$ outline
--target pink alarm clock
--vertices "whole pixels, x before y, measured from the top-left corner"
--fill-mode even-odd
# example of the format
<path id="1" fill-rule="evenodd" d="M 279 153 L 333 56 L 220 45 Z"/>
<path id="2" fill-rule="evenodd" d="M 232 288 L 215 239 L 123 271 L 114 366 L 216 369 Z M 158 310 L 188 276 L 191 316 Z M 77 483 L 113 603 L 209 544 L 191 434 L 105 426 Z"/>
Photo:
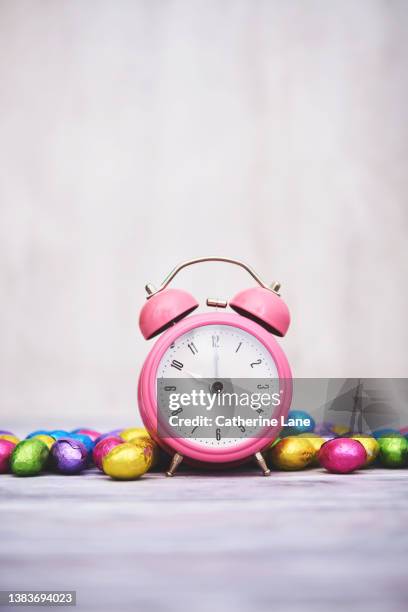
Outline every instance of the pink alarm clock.
<path id="1" fill-rule="evenodd" d="M 139 325 L 145 340 L 160 335 L 144 362 L 139 378 L 138 395 L 140 413 L 146 429 L 159 445 L 173 457 L 166 475 L 172 476 L 183 459 L 192 464 L 207 465 L 232 466 L 255 457 L 265 476 L 270 474 L 262 453 L 277 437 L 290 408 L 292 396 L 292 374 L 286 357 L 274 336 L 284 337 L 290 324 L 289 310 L 279 294 L 280 284 L 266 285 L 251 267 L 237 260 L 223 257 L 203 257 L 183 262 L 168 275 L 157 290 L 152 284 L 146 285 L 147 300 L 140 313 Z M 200 435 L 199 430 L 194 437 L 185 436 L 174 424 L 174 432 L 158 407 L 158 381 L 172 380 L 171 390 L 176 390 L 175 382 L 190 377 L 213 389 L 220 384 L 218 380 L 255 379 L 267 380 L 278 385 L 280 390 L 280 401 L 275 410 L 276 424 L 260 427 L 249 436 L 235 435 L 223 435 L 222 428 L 217 428 L 217 436 Z M 227 302 L 209 298 L 206 304 L 216 311 L 190 315 L 198 306 L 196 299 L 186 291 L 167 287 L 176 275 L 185 267 L 207 261 L 225 262 L 240 266 L 248 272 L 259 285 L 239 292 L 228 304 L 234 312 L 226 313 Z M 263 388 L 270 385 L 258 385 Z"/>

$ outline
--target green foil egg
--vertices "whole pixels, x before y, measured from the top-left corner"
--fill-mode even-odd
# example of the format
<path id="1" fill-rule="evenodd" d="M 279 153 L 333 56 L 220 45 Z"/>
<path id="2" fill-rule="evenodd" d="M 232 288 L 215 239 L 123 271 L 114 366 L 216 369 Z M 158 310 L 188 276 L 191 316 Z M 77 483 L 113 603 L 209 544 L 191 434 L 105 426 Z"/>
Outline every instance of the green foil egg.
<path id="1" fill-rule="evenodd" d="M 389 434 L 378 439 L 378 443 L 380 448 L 379 453 L 379 458 L 383 466 L 390 468 L 401 468 L 408 464 L 408 443 L 406 438 L 396 435 Z"/>
<path id="2" fill-rule="evenodd" d="M 40 440 L 35 438 L 34 438 L 24 440 L 16 445 L 10 460 L 10 466 L 12 473 L 18 476 L 31 476 L 39 474 L 45 466 L 49 454 L 49 450 L 46 444 Z"/>

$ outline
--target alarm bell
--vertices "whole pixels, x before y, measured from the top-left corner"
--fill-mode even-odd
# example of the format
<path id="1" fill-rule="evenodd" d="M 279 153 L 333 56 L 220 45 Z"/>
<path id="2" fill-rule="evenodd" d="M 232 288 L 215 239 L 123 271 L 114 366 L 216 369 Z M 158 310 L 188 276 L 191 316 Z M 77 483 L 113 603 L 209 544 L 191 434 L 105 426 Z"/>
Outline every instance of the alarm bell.
<path id="1" fill-rule="evenodd" d="M 290 322 L 290 314 L 287 306 L 280 296 L 273 290 L 262 287 L 254 287 L 239 292 L 229 303 L 230 307 L 238 313 L 255 321 L 275 335 L 283 337 L 287 332 Z"/>
<path id="2" fill-rule="evenodd" d="M 139 327 L 145 339 L 150 339 L 162 332 L 173 324 L 189 314 L 198 307 L 198 303 L 192 295 L 184 290 L 171 288 L 158 291 L 149 297 L 141 310 L 139 320 Z"/>

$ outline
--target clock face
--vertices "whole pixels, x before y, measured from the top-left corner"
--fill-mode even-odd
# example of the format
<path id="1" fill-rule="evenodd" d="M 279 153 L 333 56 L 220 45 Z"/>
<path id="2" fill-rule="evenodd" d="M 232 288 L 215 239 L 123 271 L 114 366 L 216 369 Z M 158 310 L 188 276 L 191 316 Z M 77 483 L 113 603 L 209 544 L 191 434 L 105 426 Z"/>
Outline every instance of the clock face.
<path id="1" fill-rule="evenodd" d="M 168 406 L 168 390 L 182 392 L 189 381 L 197 389 L 201 388 L 207 392 L 242 392 L 242 383 L 249 393 L 265 391 L 270 394 L 279 392 L 279 380 L 277 368 L 273 356 L 264 345 L 254 336 L 238 327 L 220 324 L 210 324 L 197 327 L 177 338 L 165 351 L 160 361 L 156 375 L 158 382 L 158 404 L 167 406 L 168 416 L 172 414 Z M 217 427 L 183 425 L 172 425 L 174 436 L 188 438 L 190 443 L 208 449 L 237 447 L 248 443 L 248 438 L 259 437 L 265 428 L 256 424 L 248 427 L 236 426 Z M 247 416 L 253 418 L 258 416 L 251 407 L 247 407 Z M 274 416 L 270 411 L 264 416 Z M 211 415 L 216 416 L 213 409 Z"/>

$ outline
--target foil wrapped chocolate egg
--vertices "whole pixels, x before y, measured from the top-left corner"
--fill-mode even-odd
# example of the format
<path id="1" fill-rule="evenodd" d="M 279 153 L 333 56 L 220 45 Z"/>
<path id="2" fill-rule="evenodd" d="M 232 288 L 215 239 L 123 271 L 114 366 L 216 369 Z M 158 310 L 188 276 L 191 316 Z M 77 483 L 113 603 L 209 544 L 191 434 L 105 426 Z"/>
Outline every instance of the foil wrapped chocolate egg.
<path id="1" fill-rule="evenodd" d="M 112 449 L 120 444 L 124 444 L 123 439 L 118 436 L 109 436 L 99 441 L 95 446 L 93 450 L 93 460 L 96 466 L 103 472 L 102 461 L 103 459 Z"/>
<path id="2" fill-rule="evenodd" d="M 153 451 L 153 458 L 152 465 L 155 466 L 159 463 L 159 449 L 157 445 L 151 437 L 148 431 L 144 428 L 129 428 L 119 433 L 119 435 L 125 442 L 139 443 L 140 440 L 151 444 Z"/>
<path id="3" fill-rule="evenodd" d="M 388 434 L 387 436 L 383 436 L 378 439 L 379 449 L 379 458 L 382 465 L 389 468 L 401 468 L 406 466 L 408 462 L 408 442 L 405 437 L 398 434 Z"/>
<path id="4" fill-rule="evenodd" d="M 12 442 L 8 440 L 2 439 L 0 441 L 0 474 L 8 473 L 10 470 L 10 461 L 12 453 L 16 445 Z"/>
<path id="5" fill-rule="evenodd" d="M 324 438 L 334 437 L 333 429 L 334 425 L 334 423 L 330 422 L 320 422 L 316 424 L 314 431 L 315 434 Z"/>
<path id="6" fill-rule="evenodd" d="M 65 430 L 53 430 L 47 432 L 48 434 L 56 439 L 64 438 L 69 437 L 69 432 Z"/>
<path id="7" fill-rule="evenodd" d="M 118 436 L 123 430 L 124 432 L 124 428 L 120 428 L 118 429 L 113 430 L 100 434 L 100 436 L 95 440 L 95 444 L 96 444 L 103 439 L 107 437 Z"/>
<path id="8" fill-rule="evenodd" d="M 34 439 L 38 439 L 45 443 L 50 451 L 51 448 L 56 440 L 52 436 L 45 434 L 36 434 L 38 435 L 34 436 Z"/>
<path id="9" fill-rule="evenodd" d="M 339 437 L 343 437 L 344 436 L 350 432 L 350 430 L 348 426 L 340 424 L 336 424 L 332 426 L 332 433 Z"/>
<path id="10" fill-rule="evenodd" d="M 283 429 L 281 433 L 281 437 L 294 436 L 304 433 L 313 432 L 315 427 L 315 422 L 313 418 L 310 414 L 302 410 L 290 410 L 285 422 L 289 423 Z M 290 422 L 293 421 L 293 424 Z"/>
<path id="11" fill-rule="evenodd" d="M 94 446 L 94 442 L 92 440 L 88 435 L 76 433 L 73 433 L 69 434 L 68 438 L 80 441 L 85 447 L 87 451 L 88 454 L 91 454 L 93 450 Z"/>
<path id="12" fill-rule="evenodd" d="M 125 442 L 115 447 L 106 455 L 102 459 L 103 472 L 115 479 L 122 480 L 131 480 L 142 476 L 151 466 L 153 457 L 153 453 L 151 444 Z"/>
<path id="13" fill-rule="evenodd" d="M 356 434 L 350 437 L 360 442 L 364 447 L 366 452 L 367 458 L 365 463 L 363 467 L 367 467 L 374 463 L 379 453 L 380 448 L 378 441 L 374 437 L 362 434 Z"/>
<path id="14" fill-rule="evenodd" d="M 36 430 L 30 433 L 26 436 L 26 439 L 30 439 L 31 438 L 36 437 L 39 435 L 49 435 L 49 431 L 47 430 L 39 429 L 41 430 Z"/>
<path id="15" fill-rule="evenodd" d="M 148 440 L 152 440 L 151 439 L 150 435 L 145 428 L 134 427 L 136 428 L 128 428 L 119 432 L 119 436 L 126 442 L 130 442 L 135 439 L 143 438 Z"/>
<path id="16" fill-rule="evenodd" d="M 85 428 L 78 428 L 80 429 L 73 430 L 72 433 L 74 433 L 86 435 L 94 442 L 100 437 L 101 433 L 91 429 Z"/>
<path id="17" fill-rule="evenodd" d="M 49 455 L 49 451 L 47 445 L 43 442 L 35 438 L 30 438 L 32 439 L 24 440 L 17 444 L 14 449 L 10 459 L 10 467 L 12 472 L 18 476 L 33 476 L 39 474 L 45 466 Z"/>
<path id="18" fill-rule="evenodd" d="M 13 434 L 1 434 L 0 437 L 0 439 L 8 440 L 9 441 L 15 443 L 13 444 L 18 444 L 20 441 L 20 439 L 16 436 Z"/>
<path id="19" fill-rule="evenodd" d="M 378 439 L 382 437 L 387 436 L 390 434 L 396 434 L 401 435 L 399 431 L 395 429 L 391 428 L 383 428 L 381 429 L 375 430 L 372 434 L 374 438 Z"/>
<path id="20" fill-rule="evenodd" d="M 10 431 L 6 430 L 0 430 L 0 435 L 6 434 L 8 435 L 12 435 L 14 434 Z"/>
<path id="21" fill-rule="evenodd" d="M 86 468 L 88 460 L 88 454 L 87 450 L 81 441 L 70 438 L 61 438 L 56 441 L 51 450 L 50 454 L 51 458 L 51 462 L 53 469 L 60 473 L 68 475 L 74 474 L 78 474 Z"/>
<path id="22" fill-rule="evenodd" d="M 312 432 L 308 433 L 304 433 L 299 435 L 298 437 L 301 438 L 308 440 L 311 445 L 313 446 L 314 450 L 315 455 L 314 453 L 313 465 L 318 465 L 317 455 L 321 447 L 326 441 L 323 437 L 319 436 Z"/>
<path id="23" fill-rule="evenodd" d="M 284 470 L 299 470 L 303 469 L 311 464 L 315 456 L 315 449 L 308 439 L 302 438 L 298 436 L 290 436 L 282 439 L 270 449 L 270 458 L 271 462 L 276 468 Z"/>
<path id="24" fill-rule="evenodd" d="M 336 438 L 326 442 L 321 447 L 318 454 L 318 461 L 324 468 L 333 473 L 338 473 L 345 474 L 350 473 L 357 469 L 361 468 L 365 463 L 367 459 L 367 454 L 363 445 L 358 441 L 351 438 Z"/>
<path id="25" fill-rule="evenodd" d="M 152 438 L 134 438 L 131 443 L 144 448 L 149 445 L 151 449 L 151 461 L 148 469 L 152 468 L 157 466 L 160 458 L 159 449 L 158 445 L 154 442 Z"/>

